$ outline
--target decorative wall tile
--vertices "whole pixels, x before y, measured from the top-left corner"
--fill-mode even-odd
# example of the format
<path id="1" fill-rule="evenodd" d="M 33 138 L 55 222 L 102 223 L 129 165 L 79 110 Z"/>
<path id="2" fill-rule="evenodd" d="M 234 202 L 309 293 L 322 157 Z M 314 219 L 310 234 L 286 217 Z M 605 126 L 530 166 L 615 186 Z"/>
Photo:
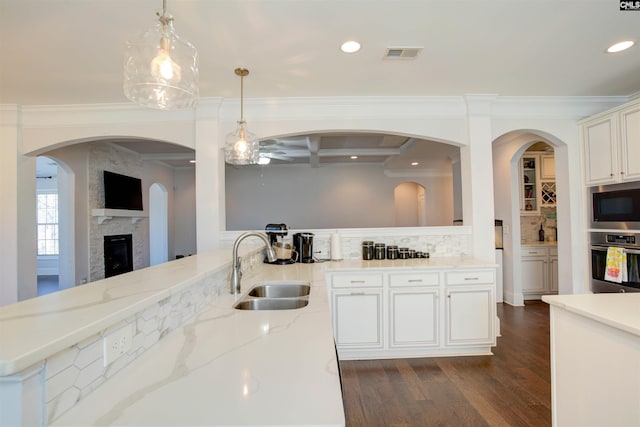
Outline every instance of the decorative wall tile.
<path id="1" fill-rule="evenodd" d="M 77 403 L 79 399 L 80 393 L 79 389 L 73 387 L 69 388 L 62 394 L 47 405 L 47 411 L 49 423 L 67 411 Z"/>
<path id="2" fill-rule="evenodd" d="M 73 386 L 79 375 L 80 369 L 74 366 L 70 366 L 49 379 L 46 380 L 45 395 L 48 402 L 53 400 L 65 392 L 65 391 Z"/>
<path id="3" fill-rule="evenodd" d="M 48 380 L 59 373 L 63 370 L 73 365 L 73 363 L 79 352 L 79 349 L 75 346 L 70 348 L 62 351 L 49 358 L 46 363 L 46 380 Z"/>
<path id="4" fill-rule="evenodd" d="M 74 384 L 74 385 L 80 389 L 84 388 L 95 381 L 102 376 L 104 369 L 104 362 L 101 356 L 93 362 L 82 369 L 79 374 Z"/>
<path id="5" fill-rule="evenodd" d="M 74 362 L 74 365 L 81 369 L 85 368 L 87 366 L 97 360 L 99 360 L 102 364 L 103 352 L 104 352 L 102 340 L 94 340 L 94 342 L 88 346 L 80 350 L 79 353 Z"/>

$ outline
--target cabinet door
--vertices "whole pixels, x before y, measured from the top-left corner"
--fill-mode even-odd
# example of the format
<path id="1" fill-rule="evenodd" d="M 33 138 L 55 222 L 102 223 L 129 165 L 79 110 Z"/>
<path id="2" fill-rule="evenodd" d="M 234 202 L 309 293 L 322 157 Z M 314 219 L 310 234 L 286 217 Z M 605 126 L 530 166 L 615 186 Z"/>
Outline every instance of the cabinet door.
<path id="1" fill-rule="evenodd" d="M 475 286 L 473 287 L 453 287 L 447 289 L 447 323 L 446 327 L 447 335 L 447 345 L 495 344 L 494 320 L 496 316 L 494 286 Z"/>
<path id="2" fill-rule="evenodd" d="M 523 293 L 540 293 L 545 292 L 548 288 L 548 284 L 546 260 L 546 256 L 523 256 L 521 259 L 522 287 Z"/>
<path id="3" fill-rule="evenodd" d="M 550 155 L 541 155 L 541 161 L 540 178 L 543 180 L 555 180 L 555 160 L 554 156 Z"/>
<path id="4" fill-rule="evenodd" d="M 344 290 L 332 291 L 334 333 L 337 347 L 350 348 L 379 348 L 383 346 L 382 327 L 382 290 L 372 289 L 363 290 L 359 289 L 354 291 Z"/>
<path id="5" fill-rule="evenodd" d="M 615 115 L 610 115 L 584 124 L 582 129 L 583 145 L 585 160 L 586 185 L 595 185 L 615 182 L 617 171 L 617 149 L 616 126 Z"/>
<path id="6" fill-rule="evenodd" d="M 390 322 L 390 332 L 389 343 L 390 347 L 414 347 L 435 346 L 439 345 L 438 334 L 439 317 L 438 302 L 438 289 L 417 289 L 392 289 L 389 294 Z"/>
<path id="7" fill-rule="evenodd" d="M 640 103 L 620 112 L 621 136 L 621 159 L 622 165 L 621 169 L 622 179 L 626 181 L 635 181 L 640 180 Z"/>

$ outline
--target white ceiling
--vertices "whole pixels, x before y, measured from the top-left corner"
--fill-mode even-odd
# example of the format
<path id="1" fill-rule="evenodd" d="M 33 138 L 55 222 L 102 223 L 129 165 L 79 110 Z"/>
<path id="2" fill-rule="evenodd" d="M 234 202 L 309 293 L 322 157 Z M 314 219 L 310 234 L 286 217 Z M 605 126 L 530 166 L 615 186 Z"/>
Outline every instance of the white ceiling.
<path id="1" fill-rule="evenodd" d="M 181 0 L 168 0 L 168 9 L 175 18 L 176 33 L 195 45 L 200 55 L 200 97 L 238 98 L 239 82 L 233 71 L 239 65 L 251 69 L 245 81 L 246 98 L 317 96 L 429 96 L 493 93 L 503 96 L 626 96 L 640 91 L 640 45 L 617 55 L 603 53 L 608 45 L 624 39 L 640 40 L 640 12 L 620 11 L 617 0 Z M 125 41 L 154 24 L 155 12 L 162 8 L 162 0 L 0 0 L 0 104 L 42 105 L 128 102 L 121 91 Z M 387 47 L 423 47 L 419 56 L 412 60 L 383 59 Z M 362 51 L 348 56 L 339 50 L 340 43 L 353 37 L 362 43 Z"/>

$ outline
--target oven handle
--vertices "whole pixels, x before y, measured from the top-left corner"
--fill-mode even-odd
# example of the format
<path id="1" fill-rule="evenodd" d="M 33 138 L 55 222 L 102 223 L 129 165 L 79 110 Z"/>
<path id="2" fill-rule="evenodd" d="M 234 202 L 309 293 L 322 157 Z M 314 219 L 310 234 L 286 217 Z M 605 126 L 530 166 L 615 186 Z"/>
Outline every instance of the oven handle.
<path id="1" fill-rule="evenodd" d="M 607 250 L 609 246 L 593 245 L 591 245 L 591 249 L 594 250 L 596 250 L 607 251 Z M 630 254 L 640 254 L 640 250 L 634 249 L 624 248 L 627 253 Z"/>

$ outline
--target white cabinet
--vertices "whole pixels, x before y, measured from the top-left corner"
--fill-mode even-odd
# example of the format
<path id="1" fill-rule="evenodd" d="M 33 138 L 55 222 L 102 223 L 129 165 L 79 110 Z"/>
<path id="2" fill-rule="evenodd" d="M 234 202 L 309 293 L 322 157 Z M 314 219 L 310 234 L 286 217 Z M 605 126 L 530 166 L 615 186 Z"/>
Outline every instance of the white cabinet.
<path id="1" fill-rule="evenodd" d="M 329 271 L 327 275 L 330 291 L 332 318 L 337 349 L 341 359 L 357 359 L 399 357 L 415 357 L 489 354 L 495 342 L 496 328 L 495 267 L 469 268 L 423 268 L 393 267 L 362 271 Z"/>
<path id="2" fill-rule="evenodd" d="M 393 348 L 435 346 L 439 345 L 439 300 L 440 296 L 439 281 L 440 273 L 389 273 L 389 346 Z"/>
<path id="3" fill-rule="evenodd" d="M 557 247 L 553 246 L 528 246 L 522 245 L 521 257 L 522 291 L 525 300 L 540 299 L 541 295 L 553 293 L 557 292 L 558 273 L 557 268 L 558 257 L 557 254 Z"/>
<path id="4" fill-rule="evenodd" d="M 534 152 L 527 152 L 522 157 L 520 163 L 520 199 L 521 215 L 540 215 L 540 207 L 554 207 L 556 203 L 555 162 L 554 155 L 543 154 Z"/>
<path id="5" fill-rule="evenodd" d="M 368 274 L 351 273 L 340 275 L 334 275 L 331 279 L 332 290 L 331 295 L 334 336 L 338 346 L 344 348 L 379 348 L 383 346 L 383 275 L 379 273 Z"/>
<path id="6" fill-rule="evenodd" d="M 336 344 L 342 347 L 380 348 L 383 344 L 382 327 L 382 291 L 373 289 L 363 289 L 359 290 L 342 290 L 333 292 L 333 306 L 334 328 Z"/>
<path id="7" fill-rule="evenodd" d="M 450 346 L 465 346 L 481 344 L 495 345 L 495 320 L 496 316 L 495 295 L 495 280 L 494 271 L 475 271 L 446 273 L 446 292 L 447 296 L 446 305 L 446 344 Z"/>
<path id="8" fill-rule="evenodd" d="M 640 100 L 608 112 L 603 113 L 581 122 L 582 149 L 584 154 L 585 180 L 588 186 L 640 180 L 640 164 L 637 160 L 640 156 L 640 146 L 637 142 L 640 137 Z"/>

